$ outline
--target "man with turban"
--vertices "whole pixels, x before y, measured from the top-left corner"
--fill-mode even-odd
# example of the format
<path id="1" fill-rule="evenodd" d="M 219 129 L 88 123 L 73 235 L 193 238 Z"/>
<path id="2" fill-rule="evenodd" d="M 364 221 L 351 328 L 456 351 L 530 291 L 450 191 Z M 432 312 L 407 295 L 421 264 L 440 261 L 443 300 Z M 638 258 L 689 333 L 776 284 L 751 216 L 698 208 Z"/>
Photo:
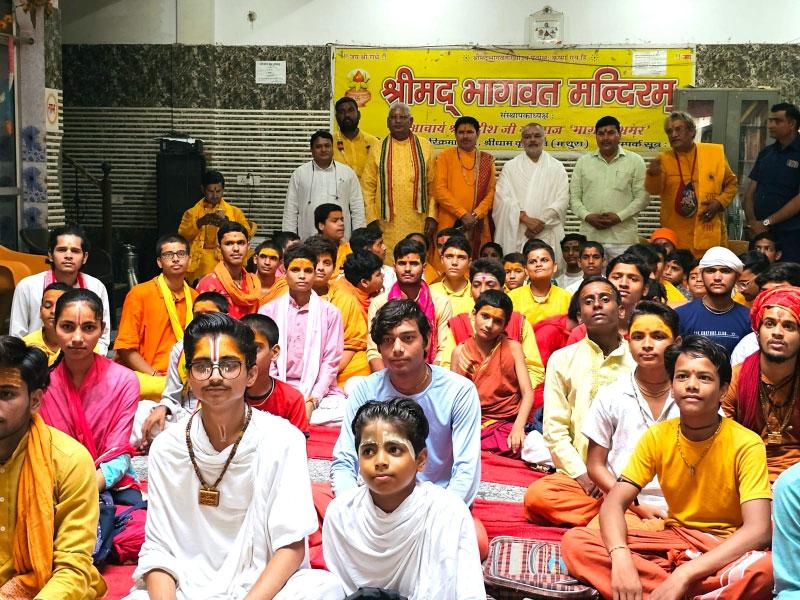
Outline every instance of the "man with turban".
<path id="1" fill-rule="evenodd" d="M 762 292 L 755 298 L 750 315 L 752 327 L 758 338 L 759 351 L 751 355 L 742 364 L 734 366 L 731 384 L 721 403 L 726 415 L 759 434 L 766 444 L 769 475 L 772 482 L 787 468 L 800 461 L 800 409 L 797 399 L 800 394 L 800 383 L 798 375 L 798 356 L 800 352 L 800 287 L 780 286 Z"/>
<path id="2" fill-rule="evenodd" d="M 724 347 L 729 355 L 741 339 L 751 331 L 748 309 L 732 299 L 732 291 L 743 268 L 743 264 L 735 254 L 727 248 L 716 246 L 706 251 L 699 263 L 700 270 L 706 292 L 705 296 L 683 305 L 676 310 L 680 319 L 680 335 L 697 334 L 706 337 Z"/>

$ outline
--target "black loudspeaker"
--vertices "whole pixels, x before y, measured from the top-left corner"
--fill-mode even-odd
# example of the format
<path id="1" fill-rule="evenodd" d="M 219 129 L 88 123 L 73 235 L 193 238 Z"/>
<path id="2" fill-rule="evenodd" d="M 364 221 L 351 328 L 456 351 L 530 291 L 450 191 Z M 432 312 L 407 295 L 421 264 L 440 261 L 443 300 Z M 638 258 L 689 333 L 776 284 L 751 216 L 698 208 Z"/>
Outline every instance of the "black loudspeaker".
<path id="1" fill-rule="evenodd" d="M 174 142 L 166 149 L 162 144 L 162 150 L 157 155 L 157 220 L 159 236 L 164 234 L 177 232 L 183 213 L 202 197 L 201 180 L 206 167 L 201 145 L 196 143 L 180 143 Z"/>

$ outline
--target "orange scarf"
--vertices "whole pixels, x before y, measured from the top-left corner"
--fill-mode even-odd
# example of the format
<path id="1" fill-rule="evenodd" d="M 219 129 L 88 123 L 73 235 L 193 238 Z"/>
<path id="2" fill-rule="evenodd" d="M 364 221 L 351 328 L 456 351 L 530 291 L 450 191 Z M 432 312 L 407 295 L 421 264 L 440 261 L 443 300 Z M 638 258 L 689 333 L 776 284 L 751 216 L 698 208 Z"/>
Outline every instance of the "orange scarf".
<path id="1" fill-rule="evenodd" d="M 367 317 L 370 303 L 372 298 L 365 293 L 364 291 L 357 287 L 352 285 L 347 279 L 343 278 L 337 280 L 335 284 L 338 287 L 344 292 L 348 293 L 356 298 L 362 310 L 365 317 Z"/>
<path id="2" fill-rule="evenodd" d="M 259 300 L 261 292 L 261 286 L 259 278 L 256 275 L 243 270 L 242 290 L 235 284 L 228 270 L 221 260 L 215 267 L 214 272 L 233 302 L 238 306 L 246 310 L 250 313 L 256 313 L 259 307 Z"/>
<path id="3" fill-rule="evenodd" d="M 19 482 L 17 504 L 17 520 L 13 546 L 14 568 L 17 574 L 12 580 L 32 591 L 31 597 L 35 596 L 46 584 L 52 576 L 54 528 L 54 503 L 55 473 L 51 452 L 51 434 L 41 416 L 33 415 L 27 443 L 27 453 L 23 464 Z"/>
<path id="4" fill-rule="evenodd" d="M 275 280 L 273 284 L 263 297 L 261 297 L 259 302 L 261 306 L 269 302 L 278 298 L 288 291 L 288 284 L 286 281 L 285 276 L 276 276 Z"/>

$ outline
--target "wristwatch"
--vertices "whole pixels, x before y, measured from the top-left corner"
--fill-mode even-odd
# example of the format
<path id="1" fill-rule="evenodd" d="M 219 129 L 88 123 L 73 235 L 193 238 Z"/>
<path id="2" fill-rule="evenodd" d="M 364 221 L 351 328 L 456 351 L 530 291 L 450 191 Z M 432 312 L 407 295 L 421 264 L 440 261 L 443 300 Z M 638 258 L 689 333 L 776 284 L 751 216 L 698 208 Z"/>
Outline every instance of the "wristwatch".
<path id="1" fill-rule="evenodd" d="M 767 218 L 762 221 L 762 225 L 765 227 L 769 227 L 771 225 L 771 221 L 770 218 Z"/>

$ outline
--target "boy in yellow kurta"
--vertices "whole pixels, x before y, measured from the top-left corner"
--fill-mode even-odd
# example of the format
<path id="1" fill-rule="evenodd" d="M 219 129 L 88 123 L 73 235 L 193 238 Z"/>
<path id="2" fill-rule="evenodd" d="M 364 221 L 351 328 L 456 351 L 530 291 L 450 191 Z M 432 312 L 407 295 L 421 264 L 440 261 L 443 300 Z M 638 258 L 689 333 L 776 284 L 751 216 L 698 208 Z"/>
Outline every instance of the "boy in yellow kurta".
<path id="1" fill-rule="evenodd" d="M 362 177 L 365 213 L 368 224 L 376 221 L 382 230 L 385 244 L 391 249 L 410 232 L 423 231 L 430 238 L 436 230 L 435 173 L 435 162 L 432 147 L 429 142 L 410 132 L 413 121 L 408 106 L 397 102 L 391 107 L 387 121 L 390 134 L 381 144 L 372 146 Z"/>
<path id="2" fill-rule="evenodd" d="M 248 239 L 252 239 L 256 229 L 256 224 L 248 220 L 240 209 L 226 202 L 223 197 L 225 182 L 223 175 L 216 171 L 207 171 L 203 176 L 204 197 L 184 213 L 177 233 L 190 242 L 190 256 L 187 277 L 190 285 L 212 271 L 219 261 L 217 253 L 217 232 L 220 225 L 227 221 L 239 222 L 248 232 Z"/>
<path id="3" fill-rule="evenodd" d="M 458 220 L 473 247 L 471 258 L 477 258 L 481 246 L 491 240 L 488 215 L 492 209 L 494 198 L 496 179 L 494 159 L 490 154 L 476 150 L 476 145 L 480 130 L 479 122 L 472 117 L 464 116 L 456 120 L 455 129 L 457 146 L 443 151 L 436 159 L 436 177 L 437 219 L 439 228 L 453 227 Z"/>
<path id="4" fill-rule="evenodd" d="M 514 304 L 514 310 L 524 315 L 533 326 L 542 319 L 553 316 L 567 314 L 572 294 L 552 284 L 551 281 L 556 271 L 555 256 L 554 249 L 540 239 L 532 239 L 527 241 L 522 253 L 526 258 L 526 268 L 530 284 L 513 290 L 508 294 Z"/>
<path id="5" fill-rule="evenodd" d="M 341 286 L 341 280 L 332 280 L 335 268 L 338 250 L 334 242 L 320 234 L 307 239 L 304 244 L 318 256 L 315 270 L 314 291 L 324 300 L 329 302 L 341 312 L 344 329 L 342 358 L 340 359 L 337 383 L 341 388 L 350 377 L 357 375 L 365 376 L 371 373 L 366 353 L 368 329 L 364 309 L 355 295 L 350 293 L 346 286 Z M 376 294 L 381 290 L 377 289 L 373 292 Z M 380 283 L 382 288 L 382 277 Z"/>

